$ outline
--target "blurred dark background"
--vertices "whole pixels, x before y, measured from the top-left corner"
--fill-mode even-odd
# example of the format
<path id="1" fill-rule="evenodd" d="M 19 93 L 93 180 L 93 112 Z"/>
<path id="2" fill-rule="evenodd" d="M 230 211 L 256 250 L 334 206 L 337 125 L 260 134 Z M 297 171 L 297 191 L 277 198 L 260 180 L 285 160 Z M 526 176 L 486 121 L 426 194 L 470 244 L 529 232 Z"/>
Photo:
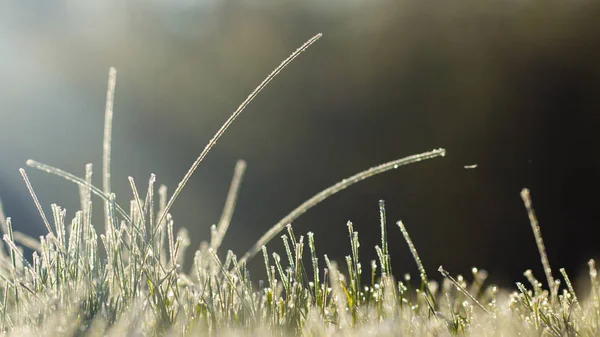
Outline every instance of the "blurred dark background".
<path id="1" fill-rule="evenodd" d="M 467 273 L 473 265 L 490 271 L 492 281 L 507 285 L 524 278 L 521 273 L 530 267 L 542 279 L 538 252 L 519 193 L 524 186 L 530 188 L 553 270 L 564 267 L 574 276 L 586 271 L 586 260 L 599 256 L 600 163 L 596 133 L 600 126 L 600 1 L 444 1 L 424 0 L 239 1 L 215 0 L 42 2 L 0 1 L 0 197 L 17 230 L 37 236 L 46 231 L 17 170 L 30 158 L 82 175 L 85 162 L 95 163 L 95 185 L 100 186 L 103 121 L 108 67 L 115 66 L 118 71 L 113 136 L 113 189 L 124 206 L 132 196 L 126 177 L 132 175 L 142 190 L 151 172 L 171 191 L 225 119 L 276 65 L 310 37 L 321 31 L 325 36 L 293 63 L 245 110 L 201 165 L 172 209 L 176 225 L 188 227 L 194 251 L 201 240 L 209 238 L 209 227 L 218 221 L 236 160 L 243 157 L 249 164 L 235 213 L 223 246 L 242 255 L 266 230 L 307 198 L 341 179 L 382 162 L 444 146 L 447 157 L 411 165 L 364 181 L 318 205 L 294 223 L 296 234 L 314 231 L 319 253 L 341 261 L 350 251 L 345 223 L 351 219 L 360 234 L 363 263 L 376 257 L 373 247 L 379 242 L 378 199 L 386 200 L 393 267 L 398 274 L 417 271 L 395 222 L 403 219 L 431 276 L 440 264 L 453 273 Z M 67 207 L 69 218 L 79 208 L 77 187 L 61 179 L 29 168 L 30 179 L 48 213 L 51 202 Z M 264 276 L 261 258 L 251 263 L 260 279 Z M 268 249 L 282 252 L 279 238 Z M 99 199 L 95 209 L 102 216 Z"/>

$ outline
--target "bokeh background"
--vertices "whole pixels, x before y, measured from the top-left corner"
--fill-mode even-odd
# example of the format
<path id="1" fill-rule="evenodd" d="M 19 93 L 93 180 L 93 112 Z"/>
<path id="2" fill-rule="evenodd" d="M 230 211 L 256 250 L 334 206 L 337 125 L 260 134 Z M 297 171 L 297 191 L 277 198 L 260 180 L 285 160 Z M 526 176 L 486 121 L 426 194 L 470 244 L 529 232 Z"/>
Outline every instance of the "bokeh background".
<path id="1" fill-rule="evenodd" d="M 417 271 L 395 222 L 403 219 L 431 275 L 440 264 L 453 273 L 467 273 L 473 265 L 490 271 L 492 281 L 505 285 L 523 279 L 522 272 L 529 268 L 542 278 L 538 252 L 519 193 L 522 187 L 530 188 L 553 269 L 564 267 L 575 276 L 585 271 L 587 259 L 599 256 L 600 163 L 596 133 L 600 125 L 600 3 L 596 1 L 539 1 L 335 0 L 325 1 L 159 0 L 30 2 L 0 1 L 0 197 L 17 230 L 38 236 L 45 230 L 17 170 L 30 158 L 82 175 L 85 163 L 95 163 L 95 184 L 100 185 L 104 103 L 109 65 L 118 69 L 113 136 L 113 189 L 124 206 L 132 196 L 126 176 L 135 177 L 141 190 L 151 172 L 172 189 L 226 118 L 277 64 L 310 37 L 320 32 L 325 36 L 286 69 L 243 113 L 204 161 L 172 209 L 176 225 L 188 227 L 194 249 L 209 236 L 209 227 L 218 221 L 236 160 L 242 157 L 249 163 L 239 200 L 224 247 L 242 254 L 272 225 L 310 196 L 349 175 L 383 162 L 440 147 L 448 149 L 447 157 L 401 168 L 360 183 L 318 205 L 294 223 L 295 233 L 315 232 L 318 252 L 339 260 L 350 253 L 346 224 L 351 219 L 360 235 L 364 263 L 376 257 L 373 247 L 379 242 L 378 199 L 386 200 L 393 267 L 398 274 Z M 67 207 L 70 217 L 78 207 L 77 187 L 61 179 L 28 169 L 30 178 L 47 212 L 52 202 Z M 258 278 L 263 278 L 262 260 L 251 263 Z M 100 202 L 96 203 L 97 225 L 102 226 Z M 282 251 L 279 238 L 268 249 Z M 477 169 L 463 168 L 476 163 Z"/>

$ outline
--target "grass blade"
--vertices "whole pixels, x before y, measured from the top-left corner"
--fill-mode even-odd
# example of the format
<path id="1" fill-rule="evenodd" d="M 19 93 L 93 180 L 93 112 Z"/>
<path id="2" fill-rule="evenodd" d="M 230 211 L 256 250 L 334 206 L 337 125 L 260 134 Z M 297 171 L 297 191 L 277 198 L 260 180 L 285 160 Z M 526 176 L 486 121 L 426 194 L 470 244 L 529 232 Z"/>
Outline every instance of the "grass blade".
<path id="1" fill-rule="evenodd" d="M 527 211 L 530 222 L 535 238 L 538 249 L 540 254 L 541 260 L 550 290 L 552 295 L 553 301 L 557 295 L 556 288 L 550 265 L 538 222 L 537 218 L 533 209 L 530 195 L 530 191 L 525 187 L 521 192 L 521 197 L 523 201 Z"/>
<path id="2" fill-rule="evenodd" d="M 230 224 L 237 200 L 238 195 L 242 180 L 246 167 L 246 162 L 242 160 L 238 160 L 235 167 L 233 176 L 229 191 L 228 192 L 223 212 L 217 226 L 217 234 L 215 239 L 211 246 L 216 251 L 220 246 Z"/>
<path id="3" fill-rule="evenodd" d="M 257 242 L 240 260 L 245 262 L 253 257 L 259 252 L 262 245 L 266 245 L 270 241 L 289 224 L 313 207 L 329 197 L 363 180 L 373 176 L 405 165 L 422 161 L 438 157 L 442 157 L 446 154 L 445 149 L 437 149 L 432 151 L 410 156 L 382 164 L 363 171 L 343 180 L 316 194 L 296 208 L 267 231 Z"/>
<path id="4" fill-rule="evenodd" d="M 90 184 L 84 180 L 70 173 L 54 167 L 44 164 L 38 162 L 30 159 L 25 163 L 29 166 L 48 173 L 56 175 L 65 179 L 71 182 L 83 187 L 90 188 L 91 192 L 103 199 L 106 202 L 110 202 L 109 196 L 105 194 L 98 188 Z M 130 218 L 121 206 L 116 205 L 116 209 L 126 222 L 131 222 Z"/>
<path id="5" fill-rule="evenodd" d="M 111 174 L 110 170 L 111 156 L 112 123 L 113 117 L 113 111 L 116 80 L 116 70 L 112 66 L 109 70 L 109 77 L 106 97 L 105 114 L 105 121 L 103 139 L 103 170 L 102 174 L 103 182 L 103 193 L 110 196 L 111 190 Z M 108 228 L 109 224 L 108 209 L 109 205 L 107 200 L 104 204 L 105 212 L 105 228 Z"/>
<path id="6" fill-rule="evenodd" d="M 158 221 L 156 227 L 158 228 L 165 219 L 166 215 L 169 211 L 177 197 L 199 165 L 226 130 L 260 92 L 288 65 L 297 57 L 315 42 L 323 35 L 321 34 L 317 34 L 306 42 L 287 58 L 266 77 L 239 106 L 221 127 L 209 142 L 199 156 L 194 162 L 177 187 L 168 202 L 164 211 Z"/>
<path id="7" fill-rule="evenodd" d="M 28 177 L 24 169 L 19 169 L 19 170 L 24 180 L 28 190 L 33 199 L 35 205 L 39 212 L 48 231 L 48 233 L 52 234 L 53 232 L 49 222 L 43 209 L 35 193 Z"/>

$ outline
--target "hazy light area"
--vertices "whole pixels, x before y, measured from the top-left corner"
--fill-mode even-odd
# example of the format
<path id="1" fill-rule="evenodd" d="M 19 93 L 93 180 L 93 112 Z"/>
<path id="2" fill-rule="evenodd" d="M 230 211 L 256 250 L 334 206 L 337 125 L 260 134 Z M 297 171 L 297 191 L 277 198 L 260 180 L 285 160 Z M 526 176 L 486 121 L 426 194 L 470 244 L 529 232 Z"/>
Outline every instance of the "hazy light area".
<path id="1" fill-rule="evenodd" d="M 296 222 L 298 233 L 313 231 L 321 252 L 340 259 L 350 251 L 347 243 L 330 237 L 347 237 L 346 220 L 352 220 L 364 241 L 365 259 L 374 258 L 378 224 L 377 201 L 386 198 L 390 224 L 403 219 L 428 268 L 443 265 L 458 272 L 474 265 L 515 276 L 539 261 L 518 191 L 529 186 L 551 257 L 569 268 L 584 268 L 584 261 L 600 251 L 591 246 L 591 237 L 597 237 L 597 196 L 583 197 L 600 184 L 600 162 L 589 153 L 596 150 L 600 89 L 600 6 L 587 1 L 566 5 L 553 0 L 543 6 L 517 1 L 447 3 L 439 1 L 360 1 L 161 0 L 97 1 L 5 1 L 0 3 L 0 196 L 17 229 L 37 236 L 45 230 L 17 170 L 30 158 L 82 175 L 85 163 L 94 163 L 94 183 L 100 187 L 103 121 L 108 70 L 111 65 L 118 70 L 113 135 L 113 188 L 121 205 L 127 206 L 132 194 L 126 177 L 133 175 L 141 191 L 152 172 L 172 191 L 195 158 L 227 117 L 268 73 L 307 39 L 321 31 L 323 38 L 295 61 L 249 106 L 198 169 L 172 210 L 176 225 L 189 228 L 194 248 L 210 235 L 209 227 L 218 221 L 236 160 L 246 159 L 248 168 L 232 224 L 222 246 L 242 254 L 272 225 L 312 195 L 343 178 L 380 163 L 440 147 L 449 150 L 446 158 L 400 169 L 362 183 L 320 205 Z M 79 207 L 77 187 L 60 179 L 27 169 L 44 208 L 53 203 L 66 207 L 70 218 Z M 400 270 L 413 271 L 412 261 L 399 231 L 391 234 Z M 572 256 L 557 256 L 565 247 L 573 250 Z M 524 256 L 522 265 L 512 265 L 514 256 Z M 103 215 L 98 201 L 95 216 Z"/>

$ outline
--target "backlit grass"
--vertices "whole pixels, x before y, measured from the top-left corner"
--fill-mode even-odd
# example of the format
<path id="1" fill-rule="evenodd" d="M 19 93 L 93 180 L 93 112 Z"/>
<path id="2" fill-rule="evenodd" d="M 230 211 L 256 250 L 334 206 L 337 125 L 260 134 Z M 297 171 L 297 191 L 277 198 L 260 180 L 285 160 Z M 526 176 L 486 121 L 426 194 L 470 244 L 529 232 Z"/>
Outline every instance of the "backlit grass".
<path id="1" fill-rule="evenodd" d="M 290 224 L 317 203 L 368 177 L 412 163 L 444 156 L 445 150 L 439 149 L 382 164 L 356 174 L 316 194 L 277 223 L 247 252 L 239 257 L 230 250 L 226 251 L 220 246 L 229 226 L 246 163 L 238 162 L 221 219 L 210 230 L 210 241 L 202 243 L 198 251 L 187 253 L 190 241 L 184 228 L 175 232 L 173 217 L 169 211 L 192 174 L 227 128 L 261 90 L 289 63 L 318 39 L 319 34 L 303 45 L 270 74 L 230 117 L 210 141 L 170 196 L 166 186 L 156 186 L 156 177 L 151 175 L 144 195 L 133 178 L 129 178 L 132 194 L 119 201 L 111 191 L 110 166 L 111 132 L 116 71 L 111 68 L 107 95 L 101 189 L 94 186 L 92 164 L 85 165 L 85 177 L 79 177 L 56 168 L 30 160 L 28 166 L 59 176 L 79 186 L 81 208 L 72 219 L 67 219 L 65 209 L 53 204 L 49 215 L 45 214 L 25 170 L 20 170 L 48 232 L 37 240 L 14 230 L 11 220 L 0 212 L 0 225 L 4 234 L 0 255 L 0 332 L 20 336 L 113 336 L 136 335 L 145 336 L 242 335 L 271 336 L 293 335 L 316 336 L 344 335 L 476 336 L 596 336 L 600 334 L 600 289 L 594 260 L 589 261 L 591 296 L 580 300 L 563 268 L 558 275 L 552 272 L 527 188 L 521 192 L 544 268 L 546 283 L 539 282 L 529 270 L 524 273 L 527 284 L 517 283 L 513 291 L 486 284 L 487 272 L 473 268 L 471 276 L 455 275 L 440 267 L 436 276 L 444 281 L 439 283 L 430 278 L 432 271 L 426 271 L 405 225 L 399 221 L 395 226 L 388 223 L 383 200 L 379 204 L 381 243 L 374 247 L 378 260 L 362 261 L 359 234 L 348 221 L 348 254 L 344 261 L 332 261 L 316 252 L 314 234 L 295 231 Z M 415 279 L 391 268 L 387 234 L 389 230 L 401 230 L 420 274 Z M 267 277 L 263 280 L 251 280 L 246 261 L 262 253 Z M 270 252 L 266 245 L 279 235 L 286 249 L 282 252 Z M 93 223 L 92 207 L 104 207 L 104 224 Z M 190 271 L 182 268 L 185 258 L 194 260 Z M 23 246 L 34 250 L 33 256 L 23 256 Z M 128 205 L 118 203 L 130 199 Z"/>

